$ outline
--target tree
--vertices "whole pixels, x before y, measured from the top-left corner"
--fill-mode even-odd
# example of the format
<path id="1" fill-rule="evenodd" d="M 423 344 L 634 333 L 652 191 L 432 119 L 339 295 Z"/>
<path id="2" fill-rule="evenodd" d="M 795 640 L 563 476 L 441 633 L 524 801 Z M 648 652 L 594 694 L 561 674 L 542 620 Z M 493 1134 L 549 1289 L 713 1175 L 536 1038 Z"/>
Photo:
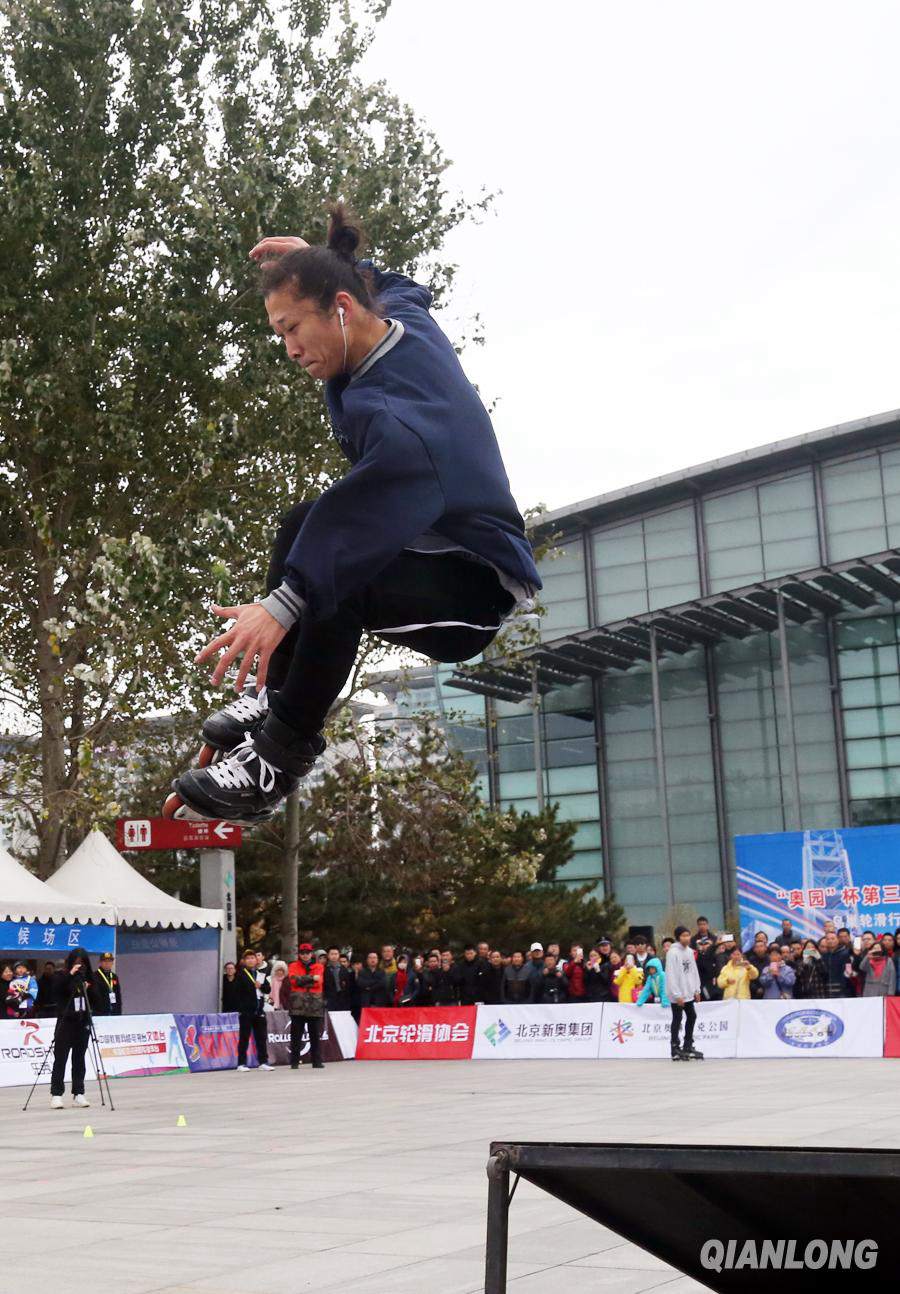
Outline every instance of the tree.
<path id="1" fill-rule="evenodd" d="M 0 563 L 2 701 L 13 710 L 15 728 L 39 738 L 6 763 L 2 792 L 28 818 L 39 840 L 37 868 L 45 877 L 66 853 L 66 831 L 81 819 L 115 814 L 106 772 L 93 769 L 95 749 L 129 749 L 131 721 L 158 709 L 207 712 L 212 704 L 190 661 L 210 627 L 200 601 L 243 602 L 260 592 L 272 523 L 292 501 L 321 489 L 339 469 L 318 391 L 292 375 L 268 337 L 246 252 L 264 233 L 290 231 L 322 237 L 325 198 L 340 194 L 356 206 L 369 229 L 374 253 L 392 266 L 414 270 L 472 208 L 446 196 L 440 146 L 382 84 L 364 85 L 355 70 L 387 5 L 370 0 L 358 24 L 345 0 L 230 0 L 155 0 L 138 6 L 111 0 L 9 0 L 0 19 Z M 452 278 L 450 266 L 431 264 L 438 296 Z"/>
<path id="2" fill-rule="evenodd" d="M 562 940 L 595 938 L 603 931 L 620 929 L 625 917 L 616 903 L 590 897 L 590 886 L 572 887 L 556 880 L 559 868 L 571 858 L 574 825 L 559 821 L 555 805 L 540 814 L 493 811 L 478 798 L 476 767 L 461 753 L 450 748 L 440 727 L 426 713 L 413 716 L 402 726 L 377 731 L 353 714 L 344 714 L 333 727 L 332 738 L 338 757 L 298 807 L 300 926 L 359 948 L 391 938 L 418 946 L 463 942 L 483 935 L 508 948 L 537 934 Z M 250 911 L 246 894 L 238 894 L 241 923 L 260 922 L 272 935 L 279 926 L 279 906 L 270 899 L 263 907 Z M 250 861 L 242 852 L 241 869 Z M 275 822 L 268 830 L 284 829 Z"/>

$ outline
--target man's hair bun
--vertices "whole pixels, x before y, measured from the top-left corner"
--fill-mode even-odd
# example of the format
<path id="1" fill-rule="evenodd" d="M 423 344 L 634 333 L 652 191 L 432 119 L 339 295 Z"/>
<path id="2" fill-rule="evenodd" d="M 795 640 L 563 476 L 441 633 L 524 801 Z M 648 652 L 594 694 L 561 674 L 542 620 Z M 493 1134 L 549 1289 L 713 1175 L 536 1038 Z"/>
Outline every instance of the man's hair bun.
<path id="1" fill-rule="evenodd" d="M 327 247 L 350 262 L 355 262 L 357 250 L 363 242 L 363 235 L 360 225 L 343 203 L 337 202 L 329 208 L 330 219 L 327 240 Z"/>

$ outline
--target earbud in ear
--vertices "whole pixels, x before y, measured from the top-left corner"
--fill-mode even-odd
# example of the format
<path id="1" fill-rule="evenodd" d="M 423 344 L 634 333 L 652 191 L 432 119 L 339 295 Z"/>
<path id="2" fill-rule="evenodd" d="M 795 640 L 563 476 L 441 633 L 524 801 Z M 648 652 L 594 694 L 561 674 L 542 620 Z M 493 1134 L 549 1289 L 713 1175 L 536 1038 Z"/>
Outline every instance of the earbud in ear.
<path id="1" fill-rule="evenodd" d="M 341 324 L 343 324 L 345 311 L 343 307 L 338 307 L 338 314 Z"/>

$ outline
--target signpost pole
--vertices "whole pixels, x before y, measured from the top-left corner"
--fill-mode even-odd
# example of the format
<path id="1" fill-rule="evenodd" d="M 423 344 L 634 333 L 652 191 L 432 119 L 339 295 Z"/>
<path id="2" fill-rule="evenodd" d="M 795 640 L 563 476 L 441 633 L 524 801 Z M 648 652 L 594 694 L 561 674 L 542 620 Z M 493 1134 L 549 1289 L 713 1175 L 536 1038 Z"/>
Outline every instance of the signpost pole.
<path id="1" fill-rule="evenodd" d="M 201 849 L 200 857 L 201 906 L 209 908 L 221 908 L 225 916 L 221 934 L 220 958 L 223 965 L 228 960 L 237 961 L 235 912 L 235 856 L 233 850 L 221 849 Z"/>

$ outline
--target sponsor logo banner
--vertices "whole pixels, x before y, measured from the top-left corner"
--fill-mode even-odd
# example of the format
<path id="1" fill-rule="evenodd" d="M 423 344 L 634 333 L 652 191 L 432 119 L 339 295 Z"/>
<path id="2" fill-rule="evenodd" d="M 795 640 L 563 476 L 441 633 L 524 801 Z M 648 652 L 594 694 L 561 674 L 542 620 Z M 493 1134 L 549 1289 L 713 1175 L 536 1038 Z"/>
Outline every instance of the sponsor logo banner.
<path id="1" fill-rule="evenodd" d="M 883 1056 L 884 1015 L 883 998 L 837 999 L 741 1002 L 740 1028 L 737 1053 L 738 1058 L 769 1057 L 853 1056 L 860 1057 Z"/>
<path id="2" fill-rule="evenodd" d="M 268 1030 L 267 1038 L 268 1062 L 274 1065 L 288 1065 L 290 1061 L 290 1016 L 287 1011 L 277 1010 L 265 1012 Z M 343 1060 L 344 1056 L 333 1026 L 330 1013 L 326 1013 L 320 1021 L 320 1048 L 322 1060 L 328 1064 Z M 301 1045 L 300 1063 L 311 1063 L 311 1053 L 308 1033 L 305 1031 Z M 255 1043 L 251 1038 L 251 1048 L 255 1056 Z"/>
<path id="3" fill-rule="evenodd" d="M 56 1024 L 56 1019 L 21 1019 L 0 1021 L 0 1087 L 33 1083 L 41 1068 L 43 1061 L 47 1058 L 40 1081 L 49 1083 L 52 1060 L 48 1055 Z"/>
<path id="4" fill-rule="evenodd" d="M 238 1040 L 238 1014 L 234 1012 L 217 1014 L 178 1014 L 174 1016 L 181 1040 L 190 1072 L 202 1072 L 236 1068 Z"/>
<path id="5" fill-rule="evenodd" d="M 602 1004 L 522 1005 L 478 1006 L 472 1059 L 578 1058 L 595 1059 L 598 1054 L 601 1032 Z"/>
<path id="6" fill-rule="evenodd" d="M 429 1060 L 470 1059 L 472 1055 L 477 1007 L 437 1007 L 418 1009 L 368 1008 L 363 1011 L 359 1030 L 356 1059 L 367 1060 Z"/>
<path id="7" fill-rule="evenodd" d="M 188 1071 L 189 1067 L 177 1024 L 172 1014 L 94 1018 L 102 1064 L 108 1077 L 149 1076 L 155 1074 Z M 89 1074 L 92 1063 L 88 1060 Z"/>
<path id="8" fill-rule="evenodd" d="M 648 1003 L 639 1007 L 632 1004 L 606 1003 L 603 1008 L 599 1053 L 600 1059 L 670 1058 L 672 1009 Z M 738 1032 L 739 1002 L 731 1001 L 701 1002 L 696 1004 L 697 1017 L 694 1033 L 694 1045 L 709 1058 L 733 1058 L 736 1054 Z"/>

